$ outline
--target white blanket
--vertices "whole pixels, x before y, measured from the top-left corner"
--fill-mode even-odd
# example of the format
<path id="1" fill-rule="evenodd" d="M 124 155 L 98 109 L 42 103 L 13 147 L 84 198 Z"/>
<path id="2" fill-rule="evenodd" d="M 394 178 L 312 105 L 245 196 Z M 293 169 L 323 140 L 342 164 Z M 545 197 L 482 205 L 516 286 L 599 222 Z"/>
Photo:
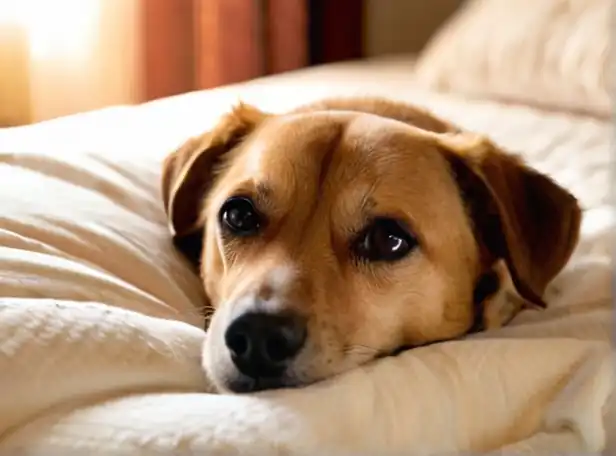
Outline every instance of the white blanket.
<path id="1" fill-rule="evenodd" d="M 157 189 L 161 157 L 188 134 L 202 130 L 237 92 L 222 92 L 211 95 L 197 94 L 146 107 L 114 109 L 0 133 L 0 453 L 38 456 L 190 454 L 225 455 L 283 454 L 288 455 L 439 455 L 458 452 L 506 454 L 601 452 L 616 455 L 616 410 L 612 394 L 611 299 L 611 249 L 615 220 L 608 205 L 609 125 L 589 119 L 411 93 L 401 98 L 422 102 L 457 123 L 488 133 L 507 146 L 525 152 L 534 164 L 574 190 L 586 209 L 583 238 L 572 262 L 550 287 L 547 312 L 524 312 L 507 328 L 467 339 L 413 350 L 305 389 L 236 396 L 207 395 L 208 385 L 199 365 L 203 334 L 198 308 L 202 297 L 199 281 L 170 243 Z M 244 89 L 247 99 L 275 109 L 271 93 L 260 84 Z M 275 90 L 291 90 L 279 79 Z M 205 121 L 194 114 L 207 107 Z"/>
<path id="2" fill-rule="evenodd" d="M 563 338 L 535 340 L 486 339 L 477 350 L 477 342 L 461 341 L 418 350 L 304 390 L 284 391 L 241 397 L 200 394 L 207 386 L 198 365 L 202 333 L 187 325 L 93 304 L 16 299 L 2 302 L 0 333 L 9 337 L 2 345 L 3 392 L 11 392 L 0 401 L 0 428 L 5 436 L 0 447 L 2 454 L 70 455 L 227 454 L 367 455 L 382 454 L 444 454 L 461 450 L 488 451 L 509 442 L 509 454 L 527 449 L 576 452 L 600 451 L 605 443 L 602 408 L 611 392 L 612 365 L 606 344 Z"/>

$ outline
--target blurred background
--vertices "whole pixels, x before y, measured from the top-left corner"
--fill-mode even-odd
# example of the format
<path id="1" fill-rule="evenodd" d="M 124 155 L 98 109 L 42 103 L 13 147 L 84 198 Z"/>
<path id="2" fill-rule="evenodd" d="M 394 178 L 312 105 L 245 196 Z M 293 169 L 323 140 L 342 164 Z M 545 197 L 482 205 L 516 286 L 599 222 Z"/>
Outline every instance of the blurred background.
<path id="1" fill-rule="evenodd" d="M 0 126 L 21 125 L 113 105 L 139 103 L 186 92 L 214 87 L 319 64 L 397 54 L 417 53 L 440 24 L 459 7 L 463 0 L 64 0 L 0 0 Z"/>

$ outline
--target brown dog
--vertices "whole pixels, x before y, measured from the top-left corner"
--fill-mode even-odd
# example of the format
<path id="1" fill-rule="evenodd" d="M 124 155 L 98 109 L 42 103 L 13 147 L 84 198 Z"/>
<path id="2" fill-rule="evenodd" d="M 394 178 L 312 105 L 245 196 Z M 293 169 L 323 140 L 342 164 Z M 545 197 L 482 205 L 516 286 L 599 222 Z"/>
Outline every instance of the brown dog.
<path id="1" fill-rule="evenodd" d="M 188 255 L 198 259 L 205 289 L 215 311 L 207 333 L 203 360 L 206 371 L 218 389 L 239 392 L 308 384 L 344 371 L 402 348 L 453 338 L 466 334 L 478 317 L 489 326 L 501 325 L 519 309 L 501 304 L 491 311 L 503 280 L 509 277 L 521 301 L 543 307 L 542 295 L 548 283 L 564 267 L 578 239 L 581 211 L 574 196 L 482 137 L 465 132 L 414 107 L 379 99 L 349 99 L 318 102 L 284 115 L 270 115 L 243 104 L 221 119 L 214 130 L 191 140 L 169 156 L 164 165 L 163 188 L 164 204 L 176 239 Z"/>

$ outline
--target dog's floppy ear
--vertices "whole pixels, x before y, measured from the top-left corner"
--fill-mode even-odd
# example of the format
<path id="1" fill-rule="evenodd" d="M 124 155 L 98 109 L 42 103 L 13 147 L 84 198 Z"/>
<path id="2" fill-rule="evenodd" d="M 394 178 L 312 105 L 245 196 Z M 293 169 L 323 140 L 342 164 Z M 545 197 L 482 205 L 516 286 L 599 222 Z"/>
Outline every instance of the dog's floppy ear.
<path id="1" fill-rule="evenodd" d="M 548 177 L 526 166 L 519 156 L 502 151 L 485 138 L 475 135 L 462 133 L 449 135 L 439 135 L 439 142 L 444 149 L 469 204 L 477 232 L 485 246 L 494 258 L 504 258 L 516 289 L 522 298 L 538 306 L 546 307 L 542 297 L 547 285 L 565 265 L 577 244 L 581 220 L 581 210 L 575 197 Z"/>
<path id="2" fill-rule="evenodd" d="M 212 131 L 190 139 L 166 158 L 163 165 L 162 180 L 162 194 L 164 206 L 175 241 L 179 248 L 193 260 L 200 255 L 194 249 L 199 248 L 204 221 L 201 216 L 202 204 L 215 176 L 217 166 L 221 163 L 226 153 L 233 149 L 245 136 L 251 133 L 262 120 L 269 115 L 249 105 L 240 103 L 229 113 L 222 117 Z"/>

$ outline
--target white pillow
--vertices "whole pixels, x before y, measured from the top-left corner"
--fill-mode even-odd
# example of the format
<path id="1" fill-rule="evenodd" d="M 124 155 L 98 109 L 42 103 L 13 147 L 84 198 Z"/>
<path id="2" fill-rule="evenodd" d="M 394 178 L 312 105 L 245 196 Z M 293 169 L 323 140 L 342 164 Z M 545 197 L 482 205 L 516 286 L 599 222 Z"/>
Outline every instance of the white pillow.
<path id="1" fill-rule="evenodd" d="M 435 35 L 418 60 L 416 70 L 416 81 L 429 88 L 469 95 L 537 105 L 555 109 L 576 110 L 607 118 L 612 116 L 612 96 L 614 67 L 612 63 L 611 48 L 613 25 L 612 0 L 469 0 L 461 8 Z"/>

